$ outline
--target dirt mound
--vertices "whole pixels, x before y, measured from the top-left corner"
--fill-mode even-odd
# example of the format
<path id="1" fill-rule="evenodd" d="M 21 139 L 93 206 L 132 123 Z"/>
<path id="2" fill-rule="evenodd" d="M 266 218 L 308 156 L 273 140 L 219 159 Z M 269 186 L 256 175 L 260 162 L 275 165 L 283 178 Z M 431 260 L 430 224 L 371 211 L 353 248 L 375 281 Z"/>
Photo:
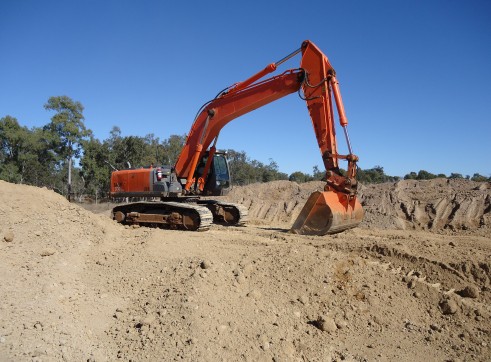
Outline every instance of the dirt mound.
<path id="1" fill-rule="evenodd" d="M 399 205 L 382 207 L 374 196 L 382 194 L 367 187 L 362 189 L 369 218 L 365 226 L 332 236 L 304 236 L 285 233 L 281 225 L 289 225 L 310 193 L 323 183 L 300 185 L 287 182 L 238 188 L 230 196 L 237 201 L 245 201 L 257 223 L 239 228 L 214 225 L 207 233 L 196 233 L 143 228 L 126 228 L 113 222 L 105 214 L 94 214 L 68 202 L 52 191 L 0 182 L 0 296 L 0 360 L 5 361 L 112 361 L 116 360 L 151 361 L 159 360 L 200 361 L 232 360 L 255 361 L 379 361 L 464 360 L 489 361 L 491 357 L 491 240 L 489 236 L 466 235 L 456 227 L 448 236 L 422 230 L 381 230 L 372 225 L 388 228 L 392 224 L 382 222 L 384 211 L 412 225 Z M 390 194 L 404 196 L 406 205 L 424 205 L 448 194 L 462 204 L 480 199 L 489 189 L 474 189 L 467 184 L 433 185 L 434 195 L 428 192 L 425 183 L 403 183 L 376 186 L 386 191 L 383 198 L 390 201 Z M 481 230 L 488 225 L 488 212 L 458 212 L 469 207 L 461 206 L 446 223 L 457 226 L 456 215 Z M 414 228 L 437 230 L 421 218 Z M 471 215 L 485 222 L 473 222 Z M 435 215 L 448 215 L 439 210 Z"/>
<path id="2" fill-rule="evenodd" d="M 68 203 L 63 197 L 51 191 L 34 187 L 15 185 L 0 181 L 0 230 L 2 262 L 0 266 L 2 300 L 0 307 L 1 326 L 0 333 L 4 341 L 0 346 L 2 356 L 9 356 L 15 360 L 35 358 L 43 359 L 47 356 L 57 359 L 78 360 L 101 343 L 93 336 L 93 332 L 102 326 L 102 321 L 94 310 L 93 302 L 101 298 L 94 289 L 90 290 L 83 280 L 83 274 L 86 267 L 85 256 L 95 246 L 111 240 L 116 230 L 115 226 L 105 218 L 97 216 L 73 204 Z M 103 309 L 106 303 L 102 301 L 97 305 L 97 310 Z M 8 350 L 4 349 L 7 342 Z"/>
<path id="3" fill-rule="evenodd" d="M 230 201 L 239 203 L 245 206 L 249 209 L 249 217 L 257 224 L 287 225 L 290 227 L 300 212 L 306 201 L 312 192 L 323 189 L 325 183 L 321 182 L 311 182 L 299 184 L 288 181 L 274 181 L 267 183 L 257 183 L 244 186 L 238 186 L 233 188 L 227 197 Z"/>
<path id="4" fill-rule="evenodd" d="M 365 217 L 361 227 L 392 229 L 425 230 L 437 231 L 446 230 L 467 230 L 488 232 L 491 227 L 491 187 L 489 183 L 479 183 L 466 180 L 452 179 L 436 179 L 425 181 L 407 180 L 391 183 L 360 186 L 360 199 L 365 211 Z M 234 188 L 228 197 L 229 200 L 243 204 L 249 208 L 249 214 L 254 223 L 261 224 L 273 224 L 289 227 L 297 217 L 309 195 L 316 190 L 323 190 L 324 182 L 312 182 L 301 184 L 294 183 L 287 181 L 276 181 L 265 184 L 255 184 Z"/>
<path id="5" fill-rule="evenodd" d="M 454 179 L 435 179 L 424 181 L 408 180 L 400 181 L 395 183 L 369 186 L 362 188 L 362 203 L 366 211 L 366 220 L 365 225 L 378 227 L 426 230 L 476 230 L 481 229 L 488 232 L 491 227 L 491 188 L 489 183 L 479 183 L 466 180 Z"/>

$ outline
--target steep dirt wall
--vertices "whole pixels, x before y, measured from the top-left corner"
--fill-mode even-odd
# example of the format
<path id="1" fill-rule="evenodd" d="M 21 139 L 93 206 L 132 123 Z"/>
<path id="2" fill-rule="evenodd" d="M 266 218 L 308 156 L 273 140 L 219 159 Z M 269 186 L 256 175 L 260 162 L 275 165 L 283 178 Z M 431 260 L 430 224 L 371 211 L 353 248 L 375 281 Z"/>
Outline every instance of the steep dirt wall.
<path id="1" fill-rule="evenodd" d="M 491 184 L 454 179 L 436 179 L 427 181 L 405 180 L 393 183 L 360 186 L 360 199 L 365 211 L 365 217 L 362 226 L 390 229 L 445 230 L 488 230 L 491 226 Z M 279 225 L 290 225 L 296 218 L 311 192 L 323 189 L 324 182 L 311 182 L 302 184 L 286 181 L 277 181 L 265 184 L 255 184 L 234 188 L 228 197 L 229 200 L 243 204 L 249 208 L 249 214 L 254 223 L 275 223 Z"/>

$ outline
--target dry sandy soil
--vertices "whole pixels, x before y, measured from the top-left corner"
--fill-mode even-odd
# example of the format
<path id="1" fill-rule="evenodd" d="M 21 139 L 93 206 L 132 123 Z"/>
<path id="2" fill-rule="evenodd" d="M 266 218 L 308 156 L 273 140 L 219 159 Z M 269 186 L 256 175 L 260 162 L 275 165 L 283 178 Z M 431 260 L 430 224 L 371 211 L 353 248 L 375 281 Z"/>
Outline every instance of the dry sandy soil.
<path id="1" fill-rule="evenodd" d="M 0 361 L 323 361 L 491 361 L 491 186 L 487 183 L 439 179 L 430 181 L 410 181 L 362 187 L 360 196 L 367 214 L 361 227 L 340 234 L 320 237 L 294 235 L 286 232 L 310 193 L 323 185 L 317 182 L 299 185 L 287 181 L 236 188 L 227 200 L 244 203 L 249 209 L 251 223 L 245 227 L 214 226 L 207 232 L 199 233 L 124 227 L 108 219 L 109 204 L 98 205 L 89 211 L 66 200 L 49 190 L 0 182 Z"/>

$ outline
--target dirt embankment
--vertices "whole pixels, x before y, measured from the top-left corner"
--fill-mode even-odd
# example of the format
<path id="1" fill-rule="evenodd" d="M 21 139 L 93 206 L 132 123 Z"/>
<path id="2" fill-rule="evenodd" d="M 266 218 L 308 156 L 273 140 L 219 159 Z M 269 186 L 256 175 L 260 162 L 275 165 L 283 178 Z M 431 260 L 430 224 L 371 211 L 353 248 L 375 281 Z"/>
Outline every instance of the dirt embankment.
<path id="1" fill-rule="evenodd" d="M 488 233 L 491 229 L 491 184 L 455 179 L 451 180 L 443 179 L 436 179 L 425 181 L 407 180 L 391 183 L 360 186 L 360 199 L 365 211 L 365 216 L 362 227 L 390 229 L 444 231 L 463 231 L 468 230 Z M 324 182 L 313 182 L 298 184 L 286 181 L 277 181 L 265 184 L 254 184 L 233 189 L 228 198 L 232 201 L 241 203 L 249 207 L 249 213 L 254 222 L 267 224 L 278 223 L 287 226 L 291 225 L 296 218 L 308 197 L 312 192 L 323 189 Z"/>
<path id="2" fill-rule="evenodd" d="M 229 198 L 249 206 L 254 223 L 241 228 L 214 226 L 205 234 L 142 228 L 126 228 L 113 222 L 104 214 L 94 214 L 68 202 L 49 190 L 0 182 L 0 360 L 5 361 L 153 361 L 158 360 L 183 361 L 364 361 L 491 360 L 491 239 L 489 235 L 489 184 L 436 181 L 425 182 L 405 181 L 399 183 L 363 187 L 361 191 L 366 214 L 362 227 L 332 236 L 318 237 L 285 233 L 308 196 L 321 182 L 302 185 L 280 182 L 234 189 Z"/>

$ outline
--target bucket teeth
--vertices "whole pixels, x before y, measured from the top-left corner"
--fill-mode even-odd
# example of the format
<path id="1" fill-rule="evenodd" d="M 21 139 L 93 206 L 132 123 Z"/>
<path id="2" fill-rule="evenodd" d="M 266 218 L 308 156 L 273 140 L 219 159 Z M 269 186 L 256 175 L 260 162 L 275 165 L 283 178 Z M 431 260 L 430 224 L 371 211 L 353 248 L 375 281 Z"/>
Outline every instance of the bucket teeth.
<path id="1" fill-rule="evenodd" d="M 309 198 L 299 214 L 290 231 L 293 233 L 307 235 L 324 235 L 337 233 L 355 227 L 361 223 L 364 213 L 361 205 L 356 197 L 349 198 L 348 195 L 331 191 L 326 191 L 322 192 L 316 191 Z"/>

